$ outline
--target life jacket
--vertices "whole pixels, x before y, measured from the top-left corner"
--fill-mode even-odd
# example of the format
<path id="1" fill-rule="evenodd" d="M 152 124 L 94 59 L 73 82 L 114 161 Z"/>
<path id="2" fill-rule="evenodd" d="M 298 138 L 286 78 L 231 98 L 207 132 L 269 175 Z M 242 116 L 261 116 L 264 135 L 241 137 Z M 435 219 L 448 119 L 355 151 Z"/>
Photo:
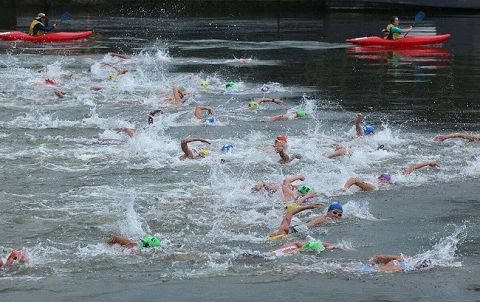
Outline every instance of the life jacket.
<path id="1" fill-rule="evenodd" d="M 35 34 L 34 32 L 34 28 L 37 24 L 41 24 L 43 26 L 45 25 L 41 22 L 35 19 L 34 19 L 31 24 L 29 30 L 29 35 L 43 35 L 45 32 L 42 30 L 38 30 Z"/>
<path id="2" fill-rule="evenodd" d="M 395 40 L 400 38 L 400 34 L 398 33 L 392 33 L 390 29 L 395 26 L 391 23 L 386 26 L 386 31 L 384 33 L 384 39 L 391 40 Z"/>

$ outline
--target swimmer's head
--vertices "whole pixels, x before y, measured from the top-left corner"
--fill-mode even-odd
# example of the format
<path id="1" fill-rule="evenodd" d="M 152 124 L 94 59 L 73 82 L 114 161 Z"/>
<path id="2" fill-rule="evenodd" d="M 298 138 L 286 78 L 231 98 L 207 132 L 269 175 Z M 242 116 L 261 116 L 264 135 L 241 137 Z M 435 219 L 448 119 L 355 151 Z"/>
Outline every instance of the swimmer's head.
<path id="1" fill-rule="evenodd" d="M 199 154 L 203 157 L 208 157 L 206 156 L 210 155 L 210 150 L 206 148 L 202 148 L 201 150 L 200 148 Z"/>
<path id="2" fill-rule="evenodd" d="M 13 264 L 15 261 L 24 262 L 27 260 L 26 254 L 22 251 L 18 250 L 14 251 L 12 251 L 7 258 L 6 263 L 9 265 Z"/>
<path id="3" fill-rule="evenodd" d="M 204 82 L 203 80 L 200 84 L 200 86 L 205 88 L 209 86 L 209 83 L 206 79 Z"/>
<path id="4" fill-rule="evenodd" d="M 236 84 L 232 81 L 228 81 L 225 85 L 226 88 L 233 88 L 235 85 Z"/>
<path id="5" fill-rule="evenodd" d="M 432 261 L 429 259 L 423 259 L 425 260 L 421 260 L 416 263 L 415 266 L 416 269 L 424 269 L 430 267 L 432 265 Z"/>
<path id="6" fill-rule="evenodd" d="M 270 89 L 270 87 L 266 85 L 264 85 L 261 87 L 261 91 L 264 92 L 268 92 Z"/>
<path id="7" fill-rule="evenodd" d="M 325 248 L 322 242 L 313 240 L 306 243 L 301 247 L 301 251 L 316 252 L 320 252 L 325 250 Z"/>
<path id="8" fill-rule="evenodd" d="M 248 107 L 251 109 L 258 109 L 259 107 L 259 103 L 254 101 L 252 101 L 248 103 Z"/>
<path id="9" fill-rule="evenodd" d="M 363 130 L 364 130 L 364 134 L 367 135 L 374 134 L 375 132 L 375 128 L 371 125 L 366 125 Z"/>
<path id="10" fill-rule="evenodd" d="M 132 72 L 132 76 L 134 79 L 138 79 L 141 78 L 141 73 L 137 71 L 136 70 L 133 74 Z"/>
<path id="11" fill-rule="evenodd" d="M 307 113 L 304 109 L 300 109 L 296 111 L 297 116 L 301 118 L 305 117 L 307 114 Z"/>
<path id="12" fill-rule="evenodd" d="M 378 177 L 378 181 L 382 183 L 387 183 L 391 182 L 391 177 L 390 173 L 386 172 L 382 174 Z"/>
<path id="13" fill-rule="evenodd" d="M 161 244 L 160 240 L 153 236 L 149 235 L 140 240 L 138 244 L 139 248 L 140 248 L 159 247 Z"/>
<path id="14" fill-rule="evenodd" d="M 315 192 L 314 191 L 313 187 L 307 186 L 308 185 L 304 185 L 300 186 L 297 190 L 297 192 L 301 194 L 301 195 L 305 195 L 311 192 Z"/>
<path id="15" fill-rule="evenodd" d="M 118 74 L 115 72 L 108 72 L 107 77 L 108 79 L 112 80 L 116 78 L 117 78 Z"/>
<path id="16" fill-rule="evenodd" d="M 283 134 L 278 136 L 277 136 L 275 140 L 277 141 L 281 141 L 285 143 L 289 142 L 287 140 L 287 138 L 285 134 Z"/>
<path id="17" fill-rule="evenodd" d="M 45 83 L 51 85 L 56 85 L 56 81 L 53 79 L 47 78 L 46 80 L 45 78 Z"/>
<path id="18" fill-rule="evenodd" d="M 234 146 L 233 144 L 227 144 L 223 145 L 221 149 L 222 153 L 228 153 L 233 152 Z"/>
<path id="19" fill-rule="evenodd" d="M 213 117 L 209 117 L 205 119 L 204 123 L 208 125 L 212 125 L 216 123 L 216 119 Z"/>
<path id="20" fill-rule="evenodd" d="M 328 214 L 332 214 L 338 218 L 342 217 L 343 213 L 343 207 L 340 202 L 336 201 L 334 201 L 329 205 L 328 210 L 327 209 Z"/>

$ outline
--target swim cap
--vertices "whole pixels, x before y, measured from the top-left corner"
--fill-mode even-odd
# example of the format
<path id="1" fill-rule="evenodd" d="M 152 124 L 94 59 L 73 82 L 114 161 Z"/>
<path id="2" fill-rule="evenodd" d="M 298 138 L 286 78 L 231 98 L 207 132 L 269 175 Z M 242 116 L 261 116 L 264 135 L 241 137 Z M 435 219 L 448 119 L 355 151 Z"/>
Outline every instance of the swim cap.
<path id="1" fill-rule="evenodd" d="M 134 79 L 139 79 L 141 77 L 141 73 L 137 71 L 133 73 L 132 76 Z"/>
<path id="2" fill-rule="evenodd" d="M 342 212 L 343 212 L 343 208 L 340 202 L 336 201 L 332 202 L 328 208 L 327 212 L 333 211 L 334 210 L 338 210 Z"/>
<path id="3" fill-rule="evenodd" d="M 429 268 L 427 267 L 431 266 L 432 262 L 430 259 L 425 259 L 420 261 L 419 261 L 415 264 L 415 268 L 420 269 L 425 268 Z"/>
<path id="4" fill-rule="evenodd" d="M 252 101 L 248 103 L 248 107 L 252 109 L 258 109 L 259 107 L 259 103 L 254 101 Z"/>
<path id="5" fill-rule="evenodd" d="M 208 87 L 209 83 L 209 82 L 205 80 L 206 81 L 203 81 L 199 84 L 203 87 Z"/>
<path id="6" fill-rule="evenodd" d="M 37 17 L 36 18 L 36 19 L 40 19 L 44 17 L 45 17 L 47 16 L 43 13 L 38 13 Z"/>
<path id="7" fill-rule="evenodd" d="M 24 262 L 26 257 L 25 253 L 22 251 L 18 251 L 18 250 L 16 251 L 12 251 L 7 258 L 7 263 L 12 263 L 17 260 Z"/>
<path id="8" fill-rule="evenodd" d="M 391 180 L 391 175 L 387 172 L 386 172 L 382 174 L 378 177 L 378 180 L 385 182 L 390 182 Z"/>
<path id="9" fill-rule="evenodd" d="M 307 112 L 303 109 L 299 109 L 296 113 L 298 117 L 302 117 L 302 118 L 306 116 L 307 114 Z"/>
<path id="10" fill-rule="evenodd" d="M 287 138 L 285 134 L 283 134 L 278 136 L 277 135 L 276 140 L 285 142 L 286 144 L 287 142 Z"/>
<path id="11" fill-rule="evenodd" d="M 202 148 L 199 152 L 200 155 L 204 157 L 208 156 L 210 154 L 210 150 L 209 150 L 206 148 Z"/>
<path id="12" fill-rule="evenodd" d="M 322 242 L 318 241 L 310 241 L 306 243 L 301 247 L 301 251 L 313 251 L 320 252 L 325 250 L 325 248 Z"/>
<path id="13" fill-rule="evenodd" d="M 232 81 L 230 81 L 226 83 L 225 87 L 228 88 L 233 88 L 235 85 L 236 84 Z"/>
<path id="14" fill-rule="evenodd" d="M 222 146 L 221 151 L 224 153 L 228 153 L 233 151 L 234 147 L 234 145 L 232 144 L 226 144 Z"/>
<path id="15" fill-rule="evenodd" d="M 109 72 L 107 75 L 108 79 L 112 80 L 113 79 L 114 79 L 119 75 L 115 72 Z"/>
<path id="16" fill-rule="evenodd" d="M 264 85 L 261 87 L 261 91 L 264 92 L 268 92 L 270 89 L 270 87 L 266 85 Z"/>
<path id="17" fill-rule="evenodd" d="M 287 212 L 288 212 L 295 209 L 296 208 L 300 207 L 299 206 L 297 203 L 293 202 L 288 204 L 287 204 L 284 209 L 286 213 Z"/>
<path id="18" fill-rule="evenodd" d="M 206 118 L 204 123 L 208 125 L 212 125 L 215 124 L 216 121 L 214 117 L 210 117 Z"/>
<path id="19" fill-rule="evenodd" d="M 366 125 L 364 128 L 364 134 L 366 135 L 373 134 L 375 132 L 375 128 L 374 127 L 370 125 Z"/>
<path id="20" fill-rule="evenodd" d="M 139 248 L 158 247 L 162 244 L 161 243 L 160 240 L 153 236 L 149 235 L 148 235 L 141 239 L 138 244 Z"/>
<path id="21" fill-rule="evenodd" d="M 303 185 L 297 189 L 297 192 L 303 195 L 305 195 L 310 192 L 312 192 L 315 190 L 311 187 L 306 185 Z"/>
<path id="22" fill-rule="evenodd" d="M 45 78 L 45 83 L 51 85 L 56 85 L 56 83 L 54 79 L 47 78 L 46 80 Z"/>

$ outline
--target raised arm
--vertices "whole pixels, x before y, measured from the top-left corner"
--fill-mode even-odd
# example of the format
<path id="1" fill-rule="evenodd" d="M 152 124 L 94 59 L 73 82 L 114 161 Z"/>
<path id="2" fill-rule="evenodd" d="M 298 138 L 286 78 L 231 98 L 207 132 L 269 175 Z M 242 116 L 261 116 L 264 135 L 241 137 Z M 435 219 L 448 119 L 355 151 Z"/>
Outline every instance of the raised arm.
<path id="1" fill-rule="evenodd" d="M 356 113 L 355 120 L 355 126 L 357 137 L 363 137 L 364 135 L 363 130 L 361 126 L 361 124 L 363 120 L 363 115 L 360 113 Z"/>
<path id="2" fill-rule="evenodd" d="M 164 111 L 160 109 L 152 111 L 151 111 L 148 116 L 148 124 L 153 124 L 154 120 L 153 119 L 158 113 L 163 114 L 164 114 Z"/>
<path id="3" fill-rule="evenodd" d="M 442 142 L 448 139 L 452 139 L 457 138 L 464 139 L 469 141 L 472 142 L 476 141 L 476 142 L 480 141 L 480 135 L 475 135 L 463 133 L 450 133 L 452 134 L 443 135 L 439 135 L 434 138 L 435 142 L 436 141 Z"/>
<path id="4" fill-rule="evenodd" d="M 366 191 L 371 191 L 375 190 L 375 186 L 372 184 L 362 181 L 358 178 L 352 177 L 353 178 L 349 178 L 345 184 L 344 187 L 345 190 L 350 188 L 350 187 L 354 185 L 360 188 L 361 190 Z"/>
<path id="5" fill-rule="evenodd" d="M 284 202 L 288 202 L 294 199 L 296 195 L 294 191 L 291 188 L 292 181 L 293 182 L 299 180 L 304 181 L 305 177 L 301 175 L 294 175 L 283 180 L 282 185 L 283 200 Z"/>
<path id="6" fill-rule="evenodd" d="M 177 103 L 181 103 L 183 98 L 187 95 L 186 91 L 182 89 L 177 86 L 174 86 L 173 89 L 173 96 L 175 100 Z"/>
<path id="7" fill-rule="evenodd" d="M 134 130 L 130 128 L 120 128 L 116 130 L 118 131 L 116 132 L 122 132 L 126 133 L 131 139 L 134 135 Z"/>
<path id="8" fill-rule="evenodd" d="M 315 192 L 310 192 L 308 193 L 295 201 L 295 203 L 299 204 L 300 205 L 301 205 L 307 200 L 311 198 L 313 198 L 317 196 L 317 193 Z"/>
<path id="9" fill-rule="evenodd" d="M 201 119 L 201 115 L 202 111 L 204 111 L 208 112 L 209 115 L 213 114 L 213 110 L 210 106 L 196 105 L 194 113 L 194 117 L 197 119 Z"/>
<path id="10" fill-rule="evenodd" d="M 180 157 L 181 160 L 188 158 L 189 159 L 194 159 L 194 156 L 192 150 L 189 148 L 188 143 L 195 141 L 199 141 L 209 144 L 211 143 L 207 140 L 202 138 L 194 137 L 188 137 L 181 140 L 181 148 L 184 153 L 185 154 Z"/>
<path id="11" fill-rule="evenodd" d="M 434 168 L 435 167 L 439 167 L 438 163 L 434 160 L 430 160 L 432 161 L 421 162 L 423 163 L 417 163 L 410 166 L 404 170 L 404 174 L 407 175 L 411 173 L 416 170 L 420 169 L 424 167 L 430 167 Z"/>
<path id="12" fill-rule="evenodd" d="M 296 214 L 308 209 L 312 209 L 316 208 L 320 206 L 320 203 L 314 203 L 312 204 L 298 207 L 286 213 L 284 216 L 278 231 L 275 232 L 270 235 L 270 237 L 278 236 L 279 235 L 288 234 L 291 221 L 292 217 Z"/>

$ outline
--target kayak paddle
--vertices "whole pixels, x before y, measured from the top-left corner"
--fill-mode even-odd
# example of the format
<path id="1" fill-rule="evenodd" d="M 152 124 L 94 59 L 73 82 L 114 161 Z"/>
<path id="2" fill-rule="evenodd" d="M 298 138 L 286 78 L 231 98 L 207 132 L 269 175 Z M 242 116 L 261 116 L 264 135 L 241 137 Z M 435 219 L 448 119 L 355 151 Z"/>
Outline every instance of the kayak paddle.
<path id="1" fill-rule="evenodd" d="M 416 23 L 417 23 L 421 22 L 424 18 L 425 17 L 425 13 L 421 11 L 420 11 L 416 14 L 413 25 L 412 24 L 412 28 L 415 27 Z M 403 36 L 405 37 L 407 36 L 409 32 L 408 32 Z"/>
<path id="2" fill-rule="evenodd" d="M 67 21 L 71 19 L 71 14 L 67 12 L 64 12 L 60 17 L 60 21 Z"/>

